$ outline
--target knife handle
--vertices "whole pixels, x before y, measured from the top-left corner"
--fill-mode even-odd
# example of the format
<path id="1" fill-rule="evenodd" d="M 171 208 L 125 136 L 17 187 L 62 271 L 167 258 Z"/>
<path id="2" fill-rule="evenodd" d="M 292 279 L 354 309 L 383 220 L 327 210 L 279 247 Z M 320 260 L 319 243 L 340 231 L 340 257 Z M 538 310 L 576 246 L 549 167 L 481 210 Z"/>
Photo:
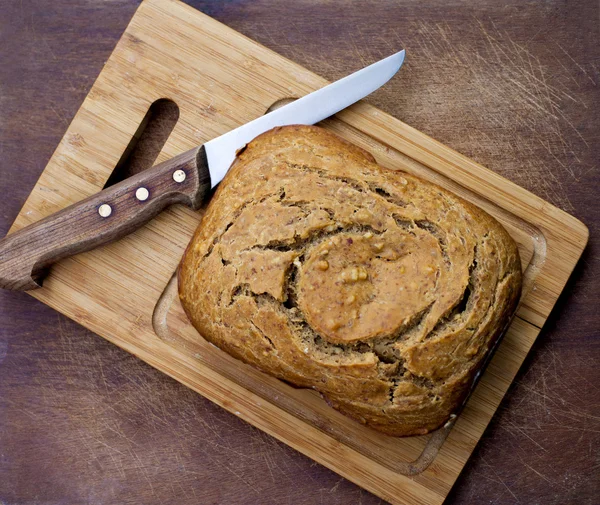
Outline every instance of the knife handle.
<path id="1" fill-rule="evenodd" d="M 0 288 L 16 290 L 27 290 L 40 287 L 46 268 L 60 259 L 98 247 L 128 235 L 142 226 L 168 206 L 178 203 L 197 209 L 211 189 L 210 178 L 204 147 L 200 146 L 146 170 L 24 228 L 8 235 L 0 241 Z"/>

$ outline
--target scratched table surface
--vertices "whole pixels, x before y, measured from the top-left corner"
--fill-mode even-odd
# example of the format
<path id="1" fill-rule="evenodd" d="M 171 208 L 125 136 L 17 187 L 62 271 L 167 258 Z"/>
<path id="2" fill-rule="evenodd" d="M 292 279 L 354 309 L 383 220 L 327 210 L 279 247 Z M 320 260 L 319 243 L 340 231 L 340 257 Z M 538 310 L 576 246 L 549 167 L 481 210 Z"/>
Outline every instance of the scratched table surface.
<path id="1" fill-rule="evenodd" d="M 331 81 L 403 47 L 408 57 L 400 74 L 368 101 L 578 217 L 591 228 L 590 244 L 516 380 L 446 503 L 596 504 L 600 493 L 600 316 L 600 263 L 598 256 L 600 165 L 600 116 L 597 111 L 600 79 L 599 1 L 445 1 L 416 2 L 232 0 L 188 3 Z M 378 504 L 381 500 L 263 433 L 23 293 L 0 292 L 0 504 L 11 504 L 344 504 Z M 0 234 L 5 234 L 138 5 L 137 0 L 23 0 L 19 2 L 1 0 L 0 19 Z"/>

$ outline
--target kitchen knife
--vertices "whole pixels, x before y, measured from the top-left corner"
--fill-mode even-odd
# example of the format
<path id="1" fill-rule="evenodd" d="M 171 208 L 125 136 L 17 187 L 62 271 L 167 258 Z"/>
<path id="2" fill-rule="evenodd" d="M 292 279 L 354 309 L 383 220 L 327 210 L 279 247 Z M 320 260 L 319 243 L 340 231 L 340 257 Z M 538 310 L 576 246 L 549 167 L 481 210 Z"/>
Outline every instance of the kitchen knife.
<path id="1" fill-rule="evenodd" d="M 0 241 L 0 289 L 27 290 L 40 287 L 46 268 L 60 259 L 95 248 L 132 233 L 170 205 L 180 203 L 198 209 L 210 191 L 222 180 L 235 158 L 236 153 L 255 137 L 275 127 L 293 124 L 315 124 L 365 97 L 384 84 L 397 72 L 403 63 L 405 51 L 403 50 L 235 129 L 223 135 L 131 177 L 41 220 L 11 234 Z"/>

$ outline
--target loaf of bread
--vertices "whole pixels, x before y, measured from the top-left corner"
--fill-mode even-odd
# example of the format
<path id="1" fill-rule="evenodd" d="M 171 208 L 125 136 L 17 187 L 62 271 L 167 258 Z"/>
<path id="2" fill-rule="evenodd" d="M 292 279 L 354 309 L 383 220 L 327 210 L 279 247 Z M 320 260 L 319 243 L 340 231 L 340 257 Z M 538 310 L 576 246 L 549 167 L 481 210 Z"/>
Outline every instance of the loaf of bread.
<path id="1" fill-rule="evenodd" d="M 189 319 L 203 337 L 235 357 L 287 382 L 319 391 L 334 408 L 375 429 L 396 436 L 424 434 L 442 425 L 460 407 L 487 355 L 514 313 L 521 291 L 521 269 L 517 246 L 501 225 L 483 211 L 442 188 L 408 174 L 380 168 L 370 154 L 321 127 L 289 126 L 274 129 L 254 139 L 238 156 L 211 201 L 205 215 L 186 252 L 179 270 L 179 296 Z"/>

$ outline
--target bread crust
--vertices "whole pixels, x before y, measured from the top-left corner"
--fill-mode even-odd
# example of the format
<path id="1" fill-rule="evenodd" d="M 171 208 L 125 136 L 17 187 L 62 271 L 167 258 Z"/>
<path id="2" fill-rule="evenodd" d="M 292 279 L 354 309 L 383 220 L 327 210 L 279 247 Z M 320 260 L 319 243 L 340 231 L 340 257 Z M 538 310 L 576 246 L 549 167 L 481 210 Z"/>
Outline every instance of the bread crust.
<path id="1" fill-rule="evenodd" d="M 516 244 L 501 225 L 488 214 L 444 189 L 405 173 L 380 168 L 370 154 L 323 128 L 295 125 L 272 129 L 256 138 L 239 154 L 212 199 L 204 217 L 186 251 L 179 270 L 179 296 L 189 319 L 203 337 L 240 360 L 293 384 L 318 390 L 335 409 L 375 429 L 394 436 L 424 434 L 442 425 L 460 407 L 488 353 L 511 319 L 521 294 L 521 265 Z"/>

